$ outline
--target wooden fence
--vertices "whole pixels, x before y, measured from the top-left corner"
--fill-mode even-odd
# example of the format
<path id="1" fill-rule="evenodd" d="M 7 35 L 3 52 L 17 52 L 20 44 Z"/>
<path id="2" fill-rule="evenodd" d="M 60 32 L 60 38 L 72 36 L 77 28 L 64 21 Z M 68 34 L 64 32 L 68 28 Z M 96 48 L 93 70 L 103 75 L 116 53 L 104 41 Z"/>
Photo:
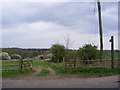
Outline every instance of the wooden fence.
<path id="1" fill-rule="evenodd" d="M 75 59 L 77 60 L 73 59 L 75 60 L 67 60 L 63 58 L 63 61 L 64 71 L 71 69 L 73 69 L 79 66 L 83 66 L 94 67 L 104 67 L 111 68 L 112 67 L 111 60 L 104 59 L 100 60 L 84 60 L 86 61 L 79 60 Z M 120 59 L 114 59 L 114 67 L 119 67 L 120 63 Z"/>
<path id="2" fill-rule="evenodd" d="M 64 68 L 63 72 L 64 71 L 71 69 L 75 69 L 77 65 L 76 60 L 69 60 L 63 59 L 63 64 Z"/>
<path id="3" fill-rule="evenodd" d="M 83 66 L 96 67 L 106 67 L 111 68 L 112 66 L 111 67 L 112 63 L 111 65 L 111 60 L 103 59 L 101 60 L 84 60 L 86 61 L 79 60 L 78 63 L 79 63 L 78 66 Z M 118 67 L 120 62 L 119 59 L 114 59 L 114 67 Z"/>
<path id="4" fill-rule="evenodd" d="M 18 71 L 31 70 L 32 68 L 32 60 L 2 60 L 2 66 L 1 64 L 2 69 L 0 70 L 5 71 L 17 71 L 20 70 Z"/>

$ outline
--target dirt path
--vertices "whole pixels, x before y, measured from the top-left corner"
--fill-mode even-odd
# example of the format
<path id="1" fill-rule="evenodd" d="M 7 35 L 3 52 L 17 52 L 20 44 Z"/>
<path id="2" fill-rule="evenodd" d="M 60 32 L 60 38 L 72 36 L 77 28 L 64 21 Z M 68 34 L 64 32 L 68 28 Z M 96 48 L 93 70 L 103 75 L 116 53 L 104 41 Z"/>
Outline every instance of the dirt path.
<path id="1" fill-rule="evenodd" d="M 77 77 L 74 75 L 73 77 L 73 75 L 68 77 L 66 76 L 56 75 L 55 71 L 49 67 L 45 68 L 48 69 L 50 71 L 50 75 L 46 76 L 43 77 L 39 76 L 38 75 L 42 69 L 41 67 L 37 67 L 35 68 L 34 68 L 36 72 L 28 76 L 25 76 L 13 78 L 4 78 L 2 82 L 3 84 L 3 88 L 14 88 L 12 87 L 17 88 L 118 88 L 118 75 L 103 77 L 89 78 L 85 78 Z"/>
<path id="2" fill-rule="evenodd" d="M 36 76 L 40 73 L 42 68 L 40 67 L 35 67 L 34 69 L 36 72 L 32 74 L 32 76 Z"/>
<path id="3" fill-rule="evenodd" d="M 52 76 L 56 76 L 56 72 L 52 69 L 49 67 L 46 68 L 50 71 L 50 74 L 48 75 Z"/>
<path id="4" fill-rule="evenodd" d="M 9 79 L 20 80 L 24 80 L 22 79 L 27 80 L 35 79 L 33 80 L 37 79 L 36 80 L 38 79 L 40 80 L 47 79 L 58 79 L 62 76 L 56 75 L 56 73 L 53 69 L 49 67 L 45 68 L 46 69 L 50 71 L 50 74 L 46 76 L 39 76 L 39 75 L 41 71 L 44 67 L 34 67 L 33 70 L 34 68 L 35 72 L 29 75 L 19 76 L 18 77 L 6 78 L 4 79 Z"/>
<path id="5" fill-rule="evenodd" d="M 56 74 L 56 73 L 52 68 L 48 67 L 46 68 L 44 68 L 50 71 L 50 74 L 46 76 L 42 77 L 38 77 L 38 78 L 43 80 L 43 79 L 47 80 L 45 79 L 58 79 L 62 76 Z"/>

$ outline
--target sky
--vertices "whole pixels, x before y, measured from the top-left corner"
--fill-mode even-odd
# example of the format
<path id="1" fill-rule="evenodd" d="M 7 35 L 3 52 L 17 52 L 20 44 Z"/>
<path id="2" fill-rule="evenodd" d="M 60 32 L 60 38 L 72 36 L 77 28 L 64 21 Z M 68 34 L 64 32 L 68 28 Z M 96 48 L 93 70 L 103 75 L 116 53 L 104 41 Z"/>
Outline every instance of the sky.
<path id="1" fill-rule="evenodd" d="M 10 47 L 27 48 L 49 48 L 54 44 L 58 43 L 64 45 L 66 43 L 65 39 L 69 34 L 70 42 L 69 48 L 73 49 L 77 49 L 81 47 L 85 44 L 94 44 L 100 48 L 99 39 L 99 33 L 98 18 L 97 3 L 95 2 L 4 2 L 6 3 L 2 3 L 2 17 L 0 20 L 2 23 L 0 30 L 0 33 L 2 33 L 2 47 L 6 48 Z M 110 44 L 109 40 L 111 36 L 114 36 L 115 42 L 115 49 L 118 49 L 118 3 L 116 2 L 101 2 L 102 16 L 103 36 L 103 48 L 106 49 L 110 49 Z"/>

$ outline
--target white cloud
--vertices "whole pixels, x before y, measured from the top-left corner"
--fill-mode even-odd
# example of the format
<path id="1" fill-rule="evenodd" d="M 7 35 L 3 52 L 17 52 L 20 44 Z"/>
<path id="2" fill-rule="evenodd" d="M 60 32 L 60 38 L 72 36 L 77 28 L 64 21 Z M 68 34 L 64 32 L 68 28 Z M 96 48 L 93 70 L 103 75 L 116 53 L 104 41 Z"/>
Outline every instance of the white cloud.
<path id="1" fill-rule="evenodd" d="M 95 25 L 95 28 L 91 28 L 92 16 L 93 3 L 45 3 L 41 2 L 43 3 L 16 3 L 8 5 L 6 3 L 5 5 L 3 13 L 3 41 L 3 46 L 6 47 L 11 47 L 15 46 L 20 47 L 40 47 L 38 48 L 45 47 L 49 47 L 54 43 L 58 42 L 58 41 L 63 44 L 65 43 L 63 37 L 68 34 L 70 34 L 71 40 L 76 42 L 70 47 L 73 48 L 78 48 L 82 46 L 83 44 L 88 43 L 94 43 L 99 46 L 99 32 L 96 20 L 94 21 Z M 108 40 L 112 34 L 116 37 L 117 37 L 116 33 L 117 13 L 117 7 L 115 6 L 111 6 L 111 8 L 107 8 L 102 12 L 103 14 L 103 19 L 104 45 L 104 49 L 109 49 L 109 44 Z M 117 44 L 117 39 L 116 42 Z"/>
<path id="2" fill-rule="evenodd" d="M 51 47 L 51 45 L 58 42 L 65 45 L 65 41 L 63 37 L 67 35 L 68 34 L 70 34 L 70 37 L 72 42 L 75 41 L 71 47 L 69 48 L 78 48 L 82 46 L 83 44 L 88 43 L 89 43 L 89 38 L 90 34 L 86 33 L 78 33 L 77 30 L 72 29 L 69 27 L 67 27 L 55 24 L 56 23 L 48 22 L 44 22 L 40 21 L 42 22 L 38 22 L 27 24 L 21 25 L 16 28 L 9 28 L 9 29 L 7 28 L 3 30 L 3 36 L 4 34 L 3 41 L 4 39 L 3 44 L 3 46 L 10 47 L 10 46 L 23 47 Z M 99 35 L 97 34 L 92 34 L 91 37 L 91 43 L 93 43 L 99 47 Z M 105 42 L 111 37 L 105 37 L 105 41 L 104 39 L 105 44 L 103 45 L 105 45 L 104 49 L 108 49 L 110 48 L 106 45 L 109 45 L 109 42 Z M 111 33 L 113 33 L 112 31 Z"/>

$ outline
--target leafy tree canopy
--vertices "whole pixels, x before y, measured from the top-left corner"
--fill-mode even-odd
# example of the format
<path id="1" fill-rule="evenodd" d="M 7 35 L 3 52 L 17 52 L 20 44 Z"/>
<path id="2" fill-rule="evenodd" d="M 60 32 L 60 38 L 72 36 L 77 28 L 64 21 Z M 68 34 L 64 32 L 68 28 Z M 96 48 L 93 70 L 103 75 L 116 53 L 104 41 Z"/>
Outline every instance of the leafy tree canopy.
<path id="1" fill-rule="evenodd" d="M 54 44 L 53 46 L 52 44 L 51 51 L 51 52 L 53 56 L 55 62 L 61 62 L 63 58 L 65 55 L 65 47 L 62 45 L 58 44 Z"/>
<path id="2" fill-rule="evenodd" d="M 82 48 L 79 48 L 78 53 L 79 58 L 82 60 L 90 60 L 98 58 L 99 50 L 98 52 L 97 46 L 89 44 L 85 44 Z"/>

